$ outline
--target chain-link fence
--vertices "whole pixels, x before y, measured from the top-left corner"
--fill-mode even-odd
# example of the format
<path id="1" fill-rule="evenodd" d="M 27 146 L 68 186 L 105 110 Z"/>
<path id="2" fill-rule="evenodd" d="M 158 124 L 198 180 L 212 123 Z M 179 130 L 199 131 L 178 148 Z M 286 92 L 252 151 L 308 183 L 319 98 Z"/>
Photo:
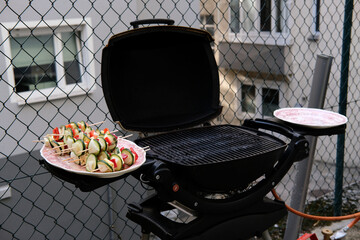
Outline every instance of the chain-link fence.
<path id="1" fill-rule="evenodd" d="M 219 67 L 223 112 L 216 123 L 240 124 L 245 118 L 270 117 L 275 109 L 284 107 L 307 106 L 317 54 L 334 56 L 324 108 L 328 110 L 339 111 L 340 84 L 346 70 L 348 87 L 346 109 L 349 120 L 345 136 L 344 172 L 343 183 L 345 187 L 357 182 L 359 175 L 359 136 L 358 119 L 360 88 L 357 81 L 359 73 L 359 35 L 360 3 L 355 0 L 352 18 L 349 66 L 344 68 L 343 38 L 345 7 L 343 1 L 246 0 L 220 0 L 190 1 L 160 0 L 136 1 L 84 0 L 70 1 L 33 0 L 29 1 L 1 1 L 0 6 L 0 75 L 0 212 L 0 239 L 140 239 L 140 228 L 126 219 L 127 203 L 143 198 L 149 193 L 131 176 L 91 192 L 82 192 L 71 184 L 58 180 L 39 165 L 41 143 L 33 142 L 64 123 L 83 120 L 90 123 L 103 122 L 98 127 L 119 130 L 118 136 L 129 134 L 114 123 L 109 115 L 102 91 L 100 73 L 102 51 L 111 35 L 130 29 L 130 22 L 137 19 L 156 18 L 169 18 L 175 20 L 175 24 L 206 29 L 212 34 L 215 40 L 213 48 Z M 334 190 L 338 140 L 336 136 L 318 138 L 315 162 L 310 181 L 308 202 Z M 294 180 L 294 172 L 290 172 L 278 187 L 279 194 L 289 202 Z"/>

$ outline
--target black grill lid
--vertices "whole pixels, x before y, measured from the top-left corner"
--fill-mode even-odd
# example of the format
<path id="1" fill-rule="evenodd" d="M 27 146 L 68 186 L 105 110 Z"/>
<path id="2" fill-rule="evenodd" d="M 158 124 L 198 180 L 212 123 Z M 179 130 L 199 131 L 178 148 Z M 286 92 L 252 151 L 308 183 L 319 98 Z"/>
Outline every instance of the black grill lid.
<path id="1" fill-rule="evenodd" d="M 175 26 L 154 26 L 130 30 L 112 37 L 107 46 L 103 49 L 102 64 L 102 84 L 104 95 L 112 117 L 114 121 L 119 121 L 123 128 L 136 131 L 151 132 L 165 131 L 193 126 L 209 121 L 221 113 L 221 107 L 219 101 L 219 79 L 217 65 L 210 45 L 212 38 L 207 32 L 197 29 Z"/>

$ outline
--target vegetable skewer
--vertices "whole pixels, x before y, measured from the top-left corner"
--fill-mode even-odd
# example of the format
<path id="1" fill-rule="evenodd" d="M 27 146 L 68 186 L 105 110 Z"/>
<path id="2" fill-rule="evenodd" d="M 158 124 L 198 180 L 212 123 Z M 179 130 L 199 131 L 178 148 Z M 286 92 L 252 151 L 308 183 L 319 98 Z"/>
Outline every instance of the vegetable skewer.
<path id="1" fill-rule="evenodd" d="M 133 148 L 128 149 L 123 147 L 120 150 L 118 146 L 118 139 L 124 139 L 132 136 L 132 134 L 126 136 L 118 137 L 113 134 L 116 130 L 111 132 L 106 128 L 102 130 L 98 129 L 94 130 L 89 126 L 103 123 L 101 122 L 89 125 L 83 121 L 77 123 L 73 122 L 69 124 L 54 128 L 52 134 L 47 134 L 45 138 L 38 142 L 44 142 L 47 147 L 50 147 L 55 150 L 55 155 L 66 156 L 70 156 L 62 160 L 70 163 L 73 162 L 84 167 L 87 171 L 92 172 L 98 171 L 105 172 L 120 171 L 129 167 L 135 163 L 139 156 Z M 149 150 L 149 147 L 145 147 L 144 151 Z"/>

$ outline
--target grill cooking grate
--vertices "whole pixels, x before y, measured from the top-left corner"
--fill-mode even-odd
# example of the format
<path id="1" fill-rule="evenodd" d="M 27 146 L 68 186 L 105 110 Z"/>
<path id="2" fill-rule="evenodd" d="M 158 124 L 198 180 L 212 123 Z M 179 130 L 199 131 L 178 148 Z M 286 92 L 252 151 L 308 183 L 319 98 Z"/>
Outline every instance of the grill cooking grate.
<path id="1" fill-rule="evenodd" d="M 219 126 L 214 126 L 190 129 L 157 135 L 135 141 L 142 146 L 150 146 L 151 150 L 148 155 L 164 161 L 170 162 L 185 166 L 196 166 L 230 161 L 239 160 L 259 155 L 273 151 L 286 145 L 281 140 L 267 136 L 260 135 L 259 132 L 247 130 L 241 127 L 228 125 L 221 125 Z"/>

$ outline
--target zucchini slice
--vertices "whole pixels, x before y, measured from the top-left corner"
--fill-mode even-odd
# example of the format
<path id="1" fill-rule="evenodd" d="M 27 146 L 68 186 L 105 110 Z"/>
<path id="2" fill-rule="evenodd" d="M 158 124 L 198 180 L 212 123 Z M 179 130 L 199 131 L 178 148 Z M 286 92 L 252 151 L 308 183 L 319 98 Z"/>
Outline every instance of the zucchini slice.
<path id="1" fill-rule="evenodd" d="M 66 127 L 63 125 L 61 125 L 59 129 L 59 140 L 62 140 L 64 138 L 65 132 Z"/>
<path id="2" fill-rule="evenodd" d="M 110 159 L 110 155 L 105 151 L 101 151 L 97 157 L 98 160 L 106 159 Z"/>
<path id="3" fill-rule="evenodd" d="M 67 136 L 66 139 L 66 143 L 69 149 L 71 149 L 73 144 L 76 140 L 71 136 Z"/>
<path id="4" fill-rule="evenodd" d="M 121 170 L 123 167 L 123 161 L 120 155 L 116 154 L 112 154 L 110 157 L 110 162 L 111 160 L 114 164 L 114 170 L 117 171 Z"/>
<path id="5" fill-rule="evenodd" d="M 79 139 L 75 141 L 72 145 L 72 151 L 76 156 L 80 156 L 84 154 L 85 152 L 84 153 L 85 148 L 85 144 L 83 140 L 81 139 Z"/>
<path id="6" fill-rule="evenodd" d="M 90 139 L 89 136 L 87 134 L 83 133 L 83 138 L 81 138 L 85 141 L 83 142 L 90 142 L 91 141 L 91 137 Z"/>
<path id="7" fill-rule="evenodd" d="M 73 137 L 73 132 L 71 128 L 66 128 L 64 131 L 64 136 L 66 137 L 70 136 Z"/>
<path id="8" fill-rule="evenodd" d="M 106 150 L 111 151 L 113 151 L 117 145 L 117 137 L 112 134 L 105 134 L 104 139 L 106 140 L 107 137 L 110 142 L 110 144 L 108 144 L 108 149 Z"/>
<path id="9" fill-rule="evenodd" d="M 103 135 L 103 134 L 100 129 L 96 129 L 95 132 L 98 136 Z"/>
<path id="10" fill-rule="evenodd" d="M 79 128 L 77 124 L 75 122 L 71 122 L 70 125 L 71 125 L 73 129 L 78 129 Z"/>
<path id="11" fill-rule="evenodd" d="M 48 137 L 45 137 L 44 139 L 44 143 L 45 147 L 52 147 L 51 144 L 50 140 L 51 141 L 52 140 Z"/>
<path id="12" fill-rule="evenodd" d="M 91 139 L 88 145 L 89 153 L 92 154 L 98 155 L 101 151 L 101 146 L 98 140 L 94 139 Z"/>
<path id="13" fill-rule="evenodd" d="M 113 172 L 114 170 L 114 163 L 107 159 L 103 159 L 98 161 L 98 167 L 101 173 L 102 172 Z"/>
<path id="14" fill-rule="evenodd" d="M 86 169 L 87 171 L 92 172 L 97 168 L 97 159 L 95 155 L 96 154 L 89 154 L 86 159 Z"/>
<path id="15" fill-rule="evenodd" d="M 107 151 L 107 144 L 104 138 L 102 137 L 98 137 L 98 139 L 97 139 L 101 146 L 101 151 Z"/>
<path id="16" fill-rule="evenodd" d="M 61 155 L 62 155 L 62 149 L 60 145 L 57 141 L 53 140 L 51 140 L 50 143 L 53 149 L 55 150 L 56 154 Z"/>
<path id="17" fill-rule="evenodd" d="M 127 156 L 126 159 L 124 156 L 124 163 L 129 166 L 133 165 L 135 161 L 135 157 L 133 153 L 132 153 L 130 149 L 124 148 L 121 152 L 121 154 L 123 154 Z"/>
<path id="18" fill-rule="evenodd" d="M 88 134 L 92 131 L 92 128 L 88 126 L 87 125 L 84 131 L 87 135 Z"/>
<path id="19" fill-rule="evenodd" d="M 115 154 L 121 154 L 121 152 L 119 148 L 120 147 L 115 147 L 115 148 L 112 153 Z"/>
<path id="20" fill-rule="evenodd" d="M 84 132 L 86 128 L 86 123 L 83 121 L 79 122 L 78 121 L 77 126 L 82 130 L 80 131 Z"/>
<path id="21" fill-rule="evenodd" d="M 70 156 L 74 161 L 75 164 L 81 165 L 81 162 L 79 158 L 77 158 L 79 157 L 75 155 L 73 151 L 72 153 L 71 151 Z"/>

